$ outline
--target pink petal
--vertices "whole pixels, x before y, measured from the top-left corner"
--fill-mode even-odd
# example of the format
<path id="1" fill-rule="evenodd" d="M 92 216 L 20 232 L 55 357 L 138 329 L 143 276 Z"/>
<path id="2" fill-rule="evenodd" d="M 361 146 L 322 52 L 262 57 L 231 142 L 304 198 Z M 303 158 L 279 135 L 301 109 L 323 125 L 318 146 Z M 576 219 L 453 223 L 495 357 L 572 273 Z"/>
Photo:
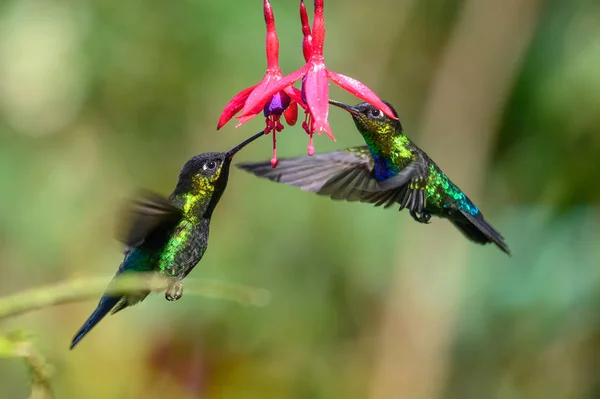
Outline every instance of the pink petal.
<path id="1" fill-rule="evenodd" d="M 370 89 L 366 85 L 359 81 L 350 77 L 330 71 L 328 71 L 329 78 L 337 85 L 359 98 L 369 103 L 386 114 L 389 118 L 396 120 L 397 118 L 389 107 Z"/>
<path id="2" fill-rule="evenodd" d="M 276 81 L 268 82 L 263 86 L 261 86 L 259 92 L 259 87 L 251 94 L 246 102 L 241 115 L 242 117 L 250 115 L 256 109 L 262 109 L 266 103 L 266 102 L 270 100 L 274 94 L 285 89 L 286 87 L 290 86 L 305 75 L 310 65 L 307 64 L 298 70 Z"/>
<path id="3" fill-rule="evenodd" d="M 307 103 L 313 119 L 313 126 L 318 133 L 326 132 L 329 137 L 335 141 L 328 122 L 328 113 L 329 105 L 327 69 L 323 63 L 312 63 L 309 71 L 306 76 L 305 88 Z"/>
<path id="4" fill-rule="evenodd" d="M 252 86 L 243 90 L 234 96 L 225 107 L 221 115 L 217 127 L 217 131 L 223 126 L 238 112 L 242 109 L 248 97 L 253 90 L 257 86 Z"/>

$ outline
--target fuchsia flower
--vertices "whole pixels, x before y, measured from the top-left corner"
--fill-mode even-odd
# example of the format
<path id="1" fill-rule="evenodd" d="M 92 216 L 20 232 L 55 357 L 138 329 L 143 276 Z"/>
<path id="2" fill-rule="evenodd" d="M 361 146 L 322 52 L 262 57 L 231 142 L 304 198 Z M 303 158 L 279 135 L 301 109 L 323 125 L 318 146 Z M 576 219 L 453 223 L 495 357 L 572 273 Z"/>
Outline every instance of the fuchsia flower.
<path id="1" fill-rule="evenodd" d="M 391 118 L 396 119 L 391 110 L 374 92 L 361 82 L 350 77 L 330 71 L 325 66 L 323 52 L 325 33 L 323 0 L 314 0 L 315 13 L 311 32 L 303 0 L 300 1 L 300 14 L 303 37 L 303 52 L 306 63 L 302 68 L 284 77 L 282 75 L 278 63 L 279 42 L 276 34 L 273 13 L 268 0 L 264 0 L 264 12 L 267 29 L 267 71 L 262 81 L 257 85 L 246 89 L 237 94 L 226 106 L 219 121 L 218 130 L 241 110 L 239 126 L 256 116 L 263 109 L 266 119 L 265 135 L 273 131 L 273 158 L 271 162 L 274 168 L 277 164 L 275 132 L 283 129 L 280 119 L 282 112 L 290 126 L 296 123 L 298 104 L 305 110 L 306 117 L 302 126 L 309 135 L 308 155 L 314 155 L 313 134 L 325 132 L 331 139 L 335 140 L 328 121 L 329 99 L 329 80 L 359 98 L 371 104 L 382 111 Z M 293 84 L 302 78 L 302 90 L 294 89 Z"/>
<path id="2" fill-rule="evenodd" d="M 271 161 L 273 167 L 277 166 L 276 145 L 276 132 L 281 131 L 284 127 L 280 120 L 282 113 L 288 125 L 292 126 L 296 123 L 298 114 L 298 103 L 305 107 L 300 91 L 289 84 L 278 90 L 272 91 L 267 97 L 264 93 L 283 77 L 279 64 L 279 42 L 276 32 L 274 16 L 269 0 L 264 0 L 264 17 L 267 30 L 266 41 L 267 69 L 263 78 L 257 85 L 246 88 L 233 97 L 227 105 L 222 113 L 217 126 L 217 131 L 242 109 L 246 110 L 239 118 L 238 127 L 255 117 L 262 110 L 266 119 L 265 134 L 273 133 L 273 157 Z M 252 108 L 247 107 L 248 104 L 254 104 Z"/>

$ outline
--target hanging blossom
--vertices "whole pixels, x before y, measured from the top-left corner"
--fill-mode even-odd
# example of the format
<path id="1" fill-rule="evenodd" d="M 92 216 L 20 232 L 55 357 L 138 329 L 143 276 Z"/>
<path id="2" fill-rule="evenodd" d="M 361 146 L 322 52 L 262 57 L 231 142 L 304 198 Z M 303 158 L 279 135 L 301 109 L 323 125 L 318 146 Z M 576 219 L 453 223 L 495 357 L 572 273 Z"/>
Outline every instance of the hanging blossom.
<path id="1" fill-rule="evenodd" d="M 218 130 L 241 110 L 239 126 L 253 118 L 262 110 L 266 118 L 265 135 L 273 131 L 273 156 L 271 163 L 274 168 L 277 164 L 275 132 L 283 130 L 280 118 L 282 113 L 290 126 L 296 123 L 298 104 L 302 107 L 306 115 L 302 126 L 309 135 L 308 155 L 314 155 L 313 135 L 316 131 L 319 135 L 324 132 L 335 142 L 328 120 L 329 100 L 329 80 L 350 93 L 384 112 L 390 118 L 397 119 L 390 108 L 368 87 L 356 79 L 328 70 L 325 65 L 323 51 L 325 34 L 324 7 L 324 0 L 314 0 L 314 17 L 311 29 L 303 0 L 300 1 L 300 15 L 303 37 L 303 52 L 306 64 L 296 71 L 283 77 L 278 64 L 279 43 L 275 30 L 274 18 L 269 1 L 264 0 L 264 11 L 267 28 L 267 71 L 262 81 L 255 86 L 245 89 L 236 95 L 226 106 L 219 121 Z M 293 84 L 302 79 L 302 91 L 296 89 Z"/>
<path id="2" fill-rule="evenodd" d="M 278 162 L 276 152 L 276 133 L 281 131 L 284 127 L 281 121 L 282 114 L 288 125 L 292 126 L 296 123 L 298 115 L 298 103 L 303 108 L 307 108 L 301 97 L 301 91 L 288 84 L 276 91 L 269 90 L 283 77 L 279 64 L 279 41 L 277 36 L 272 8 L 268 0 L 264 0 L 264 17 L 267 31 L 266 40 L 267 69 L 263 78 L 259 83 L 243 90 L 233 97 L 222 112 L 217 127 L 217 131 L 236 115 L 240 110 L 244 109 L 245 113 L 239 117 L 238 127 L 250 120 L 263 111 L 266 125 L 264 132 L 267 134 L 272 133 L 273 147 L 273 156 L 271 160 L 272 167 L 276 167 Z M 245 107 L 249 103 L 254 104 L 253 108 Z M 264 95 L 265 91 L 270 91 L 269 96 Z"/>

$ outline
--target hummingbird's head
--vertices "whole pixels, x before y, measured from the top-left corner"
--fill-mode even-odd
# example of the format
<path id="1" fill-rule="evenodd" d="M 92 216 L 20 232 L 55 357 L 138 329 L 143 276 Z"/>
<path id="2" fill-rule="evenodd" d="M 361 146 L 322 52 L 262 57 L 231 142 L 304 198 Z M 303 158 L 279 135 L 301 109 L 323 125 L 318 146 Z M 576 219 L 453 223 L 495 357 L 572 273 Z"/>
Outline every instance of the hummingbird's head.
<path id="1" fill-rule="evenodd" d="M 180 193 L 187 193 L 195 195 L 211 195 L 214 191 L 216 183 L 220 179 L 222 170 L 226 163 L 225 153 L 219 152 L 209 152 L 194 156 L 186 162 L 180 172 L 176 191 Z"/>
<path id="2" fill-rule="evenodd" d="M 261 132 L 251 137 L 227 152 L 210 152 L 197 155 L 188 160 L 181 170 L 178 183 L 175 191 L 176 193 L 200 196 L 212 196 L 216 191 L 220 194 L 215 198 L 218 202 L 220 195 L 225 189 L 227 182 L 230 166 L 234 155 L 251 142 L 264 135 L 263 130 Z"/>
<path id="3" fill-rule="evenodd" d="M 330 104 L 343 109 L 350 113 L 359 131 L 364 132 L 371 132 L 379 134 L 392 134 L 402 132 L 402 126 L 399 119 L 394 120 L 385 115 L 383 112 L 367 102 L 360 103 L 356 105 L 352 106 L 332 100 L 328 100 Z M 396 118 L 398 118 L 398 114 L 391 104 L 385 101 L 384 103 L 389 106 Z"/>

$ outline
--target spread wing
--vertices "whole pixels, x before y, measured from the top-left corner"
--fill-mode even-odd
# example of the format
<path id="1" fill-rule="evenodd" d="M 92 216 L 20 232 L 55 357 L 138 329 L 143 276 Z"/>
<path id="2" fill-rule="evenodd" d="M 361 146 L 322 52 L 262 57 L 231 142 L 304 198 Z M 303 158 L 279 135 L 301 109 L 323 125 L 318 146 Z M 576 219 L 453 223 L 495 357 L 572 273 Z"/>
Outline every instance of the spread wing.
<path id="1" fill-rule="evenodd" d="M 166 230 L 175 226 L 182 219 L 182 210 L 174 205 L 167 199 L 159 195 L 151 193 L 144 193 L 130 205 L 125 219 L 126 223 L 119 236 L 119 240 L 130 248 L 135 248 L 142 244 L 148 236 L 160 230 Z"/>
<path id="2" fill-rule="evenodd" d="M 402 199 L 406 191 L 406 183 L 410 181 L 413 175 L 412 169 L 406 168 L 408 173 L 401 173 L 406 182 L 400 185 L 400 178 L 394 180 L 396 184 L 391 184 L 389 188 L 381 188 L 373 172 L 373 158 L 366 145 L 333 152 L 285 159 L 280 159 L 277 168 L 272 168 L 269 161 L 238 164 L 236 166 L 257 176 L 277 182 L 299 187 L 303 190 L 315 192 L 321 195 L 326 195 L 335 200 L 358 201 L 372 203 L 376 206 L 384 205 L 389 206 Z"/>
<path id="3" fill-rule="evenodd" d="M 280 159 L 277 168 L 272 168 L 269 161 L 237 164 L 236 166 L 257 176 L 277 182 L 299 187 L 303 190 L 329 196 L 333 199 L 343 199 L 351 201 L 359 199 L 356 194 L 361 191 L 375 190 L 377 183 L 372 173 L 373 165 L 373 160 L 367 146 L 361 146 L 333 152 L 293 158 Z"/>
<path id="4" fill-rule="evenodd" d="M 360 194 L 365 202 L 375 202 L 375 206 L 384 205 L 386 208 L 396 203 L 400 203 L 400 210 L 405 208 L 409 209 L 414 218 L 419 221 L 420 218 L 415 216 L 424 212 L 426 205 L 426 193 L 429 159 L 423 154 L 417 152 L 414 160 L 396 174 L 388 179 L 378 182 L 376 190 L 370 193 L 366 192 Z"/>

